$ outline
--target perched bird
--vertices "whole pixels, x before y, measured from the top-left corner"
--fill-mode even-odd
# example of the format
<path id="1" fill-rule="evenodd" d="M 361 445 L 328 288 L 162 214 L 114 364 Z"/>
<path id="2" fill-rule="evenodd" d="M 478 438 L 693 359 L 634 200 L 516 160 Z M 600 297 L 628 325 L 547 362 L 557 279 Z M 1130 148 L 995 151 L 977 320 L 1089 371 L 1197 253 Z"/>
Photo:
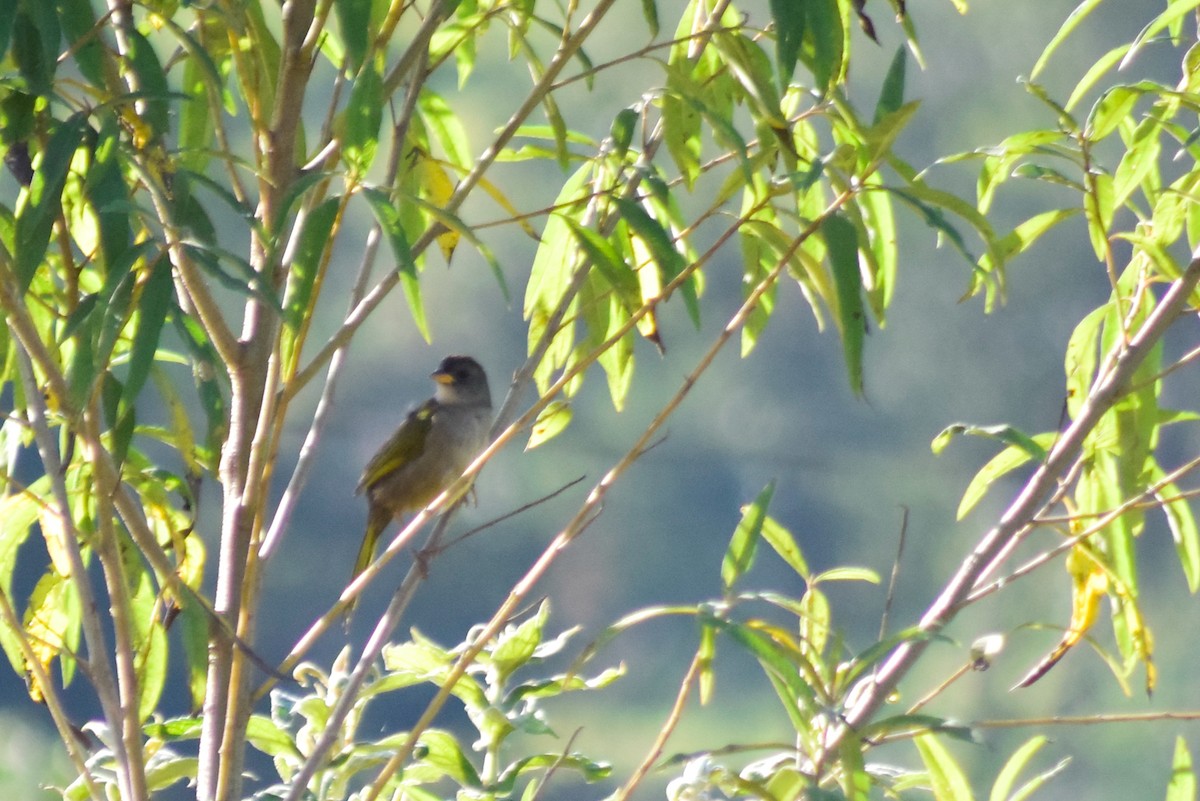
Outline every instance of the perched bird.
<path id="1" fill-rule="evenodd" d="M 352 581 L 371 563 L 380 534 L 393 519 L 421 510 L 458 478 L 484 446 L 491 417 L 491 399 L 486 375 L 482 367 L 472 357 L 453 355 L 445 358 L 431 377 L 437 384 L 434 396 L 412 411 L 367 464 L 357 487 L 356 494 L 366 494 L 370 506 L 367 527 L 354 567 Z"/>

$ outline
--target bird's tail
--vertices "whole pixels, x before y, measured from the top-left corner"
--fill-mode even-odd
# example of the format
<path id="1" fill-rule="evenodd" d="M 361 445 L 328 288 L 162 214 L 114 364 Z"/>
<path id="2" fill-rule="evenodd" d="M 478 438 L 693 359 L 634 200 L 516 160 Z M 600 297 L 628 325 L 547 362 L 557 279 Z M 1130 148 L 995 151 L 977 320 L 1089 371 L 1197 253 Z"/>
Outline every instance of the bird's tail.
<path id="1" fill-rule="evenodd" d="M 360 576 L 373 561 L 378 540 L 391 519 L 391 514 L 382 507 L 371 506 L 367 526 L 362 543 L 358 552 L 350 579 L 351 583 Z M 351 600 L 345 611 L 345 625 L 348 630 L 353 611 L 357 603 L 357 598 Z"/>

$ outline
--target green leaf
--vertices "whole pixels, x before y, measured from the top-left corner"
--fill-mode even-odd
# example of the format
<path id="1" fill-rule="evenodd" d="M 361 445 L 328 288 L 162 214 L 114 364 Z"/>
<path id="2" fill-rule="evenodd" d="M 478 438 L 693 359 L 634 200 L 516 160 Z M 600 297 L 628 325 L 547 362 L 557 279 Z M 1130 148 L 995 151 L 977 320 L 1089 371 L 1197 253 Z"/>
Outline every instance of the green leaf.
<path id="1" fill-rule="evenodd" d="M 551 316 L 561 303 L 570 287 L 578 262 L 568 219 L 578 213 L 577 203 L 585 196 L 586 183 L 591 174 L 592 165 L 586 164 L 574 173 L 563 185 L 553 205 L 558 211 L 549 215 L 543 230 L 527 284 L 523 310 L 524 318 L 529 321 L 528 352 L 532 353 L 543 336 Z M 536 377 L 539 389 L 546 389 L 549 373 L 564 363 L 573 345 L 573 335 L 570 322 L 566 322 L 553 334 L 554 338 Z"/>
<path id="2" fill-rule="evenodd" d="M 814 583 L 810 582 L 809 587 L 804 593 L 800 601 L 801 611 L 798 630 L 806 656 L 815 660 L 825 653 L 830 637 L 832 612 L 827 595 Z"/>
<path id="3" fill-rule="evenodd" d="M 71 161 L 88 128 L 86 114 L 81 112 L 71 116 L 57 125 L 35 170 L 31 184 L 21 193 L 15 213 L 15 269 L 21 293 L 27 290 L 46 253 L 52 228 L 61 211 L 62 195 Z"/>
<path id="4" fill-rule="evenodd" d="M 1149 466 L 1147 478 L 1150 484 L 1159 487 L 1155 493 L 1155 498 L 1160 504 L 1166 519 L 1189 590 L 1194 594 L 1200 590 L 1200 533 L 1189 500 L 1174 483 L 1162 483 L 1166 476 L 1160 467 L 1154 463 Z"/>
<path id="5" fill-rule="evenodd" d="M 805 51 L 807 67 L 813 72 L 817 90 L 824 95 L 832 91 L 844 81 L 849 62 L 847 49 L 848 39 L 847 17 L 841 12 L 849 6 L 836 0 L 805 0 L 803 4 L 807 17 L 806 44 Z"/>
<path id="6" fill-rule="evenodd" d="M 785 528 L 769 516 L 764 516 L 761 526 L 761 533 L 763 538 L 782 559 L 803 579 L 808 582 L 811 576 L 807 563 L 799 546 L 790 531 Z"/>
<path id="7" fill-rule="evenodd" d="M 989 801 L 1017 801 L 1026 797 L 1035 787 L 1029 787 L 1033 781 L 1037 781 L 1037 787 L 1050 778 L 1053 773 L 1046 773 L 1025 785 L 1015 795 L 1013 791 L 1016 781 L 1031 759 L 1050 740 L 1042 734 L 1032 737 L 1020 746 L 1006 762 L 997 776 L 989 796 Z M 1065 760 L 1058 768 L 1065 767 Z"/>
<path id="8" fill-rule="evenodd" d="M 87 0 L 58 0 L 55 4 L 59 12 L 59 20 L 62 26 L 64 35 L 71 44 L 71 51 L 81 73 L 96 87 L 105 88 L 103 69 L 103 45 L 99 38 L 92 35 L 97 23 L 95 14 Z M 7 36 L 0 32 L 0 53 L 7 51 Z M 19 4 L 13 2 L 2 4 L 13 9 Z M 0 18 L 5 14 L 0 11 Z M 0 29 L 4 24 L 0 22 Z"/>
<path id="9" fill-rule="evenodd" d="M 429 90 L 422 90 L 418 100 L 418 108 L 428 131 L 432 133 L 447 160 L 452 164 L 464 170 L 470 169 L 475 162 L 465 126 L 442 96 Z"/>
<path id="10" fill-rule="evenodd" d="M 298 244 L 289 267 L 289 276 L 283 304 L 283 329 L 281 333 L 281 357 L 284 365 L 293 365 L 297 355 L 294 351 L 312 299 L 312 292 L 323 254 L 330 241 L 330 235 L 341 204 L 341 198 L 330 197 L 315 207 L 305 216 Z"/>
<path id="11" fill-rule="evenodd" d="M 850 566 L 839 566 L 822 571 L 812 577 L 812 583 L 821 583 L 831 581 L 861 581 L 873 584 L 880 584 L 881 580 L 877 572 L 869 568 Z"/>
<path id="12" fill-rule="evenodd" d="M 569 424 L 572 418 L 572 409 L 569 403 L 560 400 L 552 402 L 546 407 L 539 414 L 532 428 L 525 450 L 531 450 L 541 445 L 560 434 Z"/>
<path id="13" fill-rule="evenodd" d="M 1096 101 L 1089 114 L 1085 131 L 1090 141 L 1097 142 L 1109 134 L 1130 115 L 1137 101 L 1142 96 L 1142 91 L 1136 87 L 1125 85 L 1118 85 L 1106 90 Z"/>
<path id="14" fill-rule="evenodd" d="M 150 141 L 158 142 L 169 132 L 169 101 L 170 91 L 167 79 L 161 63 L 151 43 L 135 27 L 127 26 L 128 48 L 126 55 L 131 68 L 137 75 L 139 94 L 143 101 L 142 106 L 141 119 L 150 129 Z"/>
<path id="15" fill-rule="evenodd" d="M 250 717 L 247 727 L 247 739 L 252 746 L 259 751 L 272 757 L 302 758 L 293 738 L 273 720 L 267 716 L 257 714 Z"/>
<path id="16" fill-rule="evenodd" d="M 563 219 L 601 278 L 610 286 L 616 298 L 621 301 L 627 312 L 631 313 L 641 306 L 640 288 L 636 274 L 608 238 L 570 218 Z"/>
<path id="17" fill-rule="evenodd" d="M 8 53 L 13 26 L 19 9 L 19 4 L 15 2 L 0 3 L 0 53 Z"/>
<path id="18" fill-rule="evenodd" d="M 1093 183 L 1084 199 L 1084 211 L 1088 224 L 1089 237 L 1098 260 L 1104 263 L 1108 250 L 1108 233 L 1111 226 L 1115 208 L 1115 199 L 1113 177 L 1105 173 L 1098 172 L 1091 176 Z"/>
<path id="19" fill-rule="evenodd" d="M 112 270 L 121 263 L 132 246 L 133 237 L 129 214 L 125 207 L 129 199 L 129 189 L 124 179 L 120 153 L 121 147 L 121 134 L 115 117 L 109 117 L 104 122 L 83 187 L 87 199 L 94 210 L 99 227 L 99 258 L 109 274 L 105 276 L 106 287 L 112 285 Z M 151 240 L 143 240 L 142 245 Z"/>
<path id="20" fill-rule="evenodd" d="M 1185 739 L 1182 735 L 1176 737 L 1172 762 L 1171 777 L 1167 788 L 1166 801 L 1195 801 L 1197 794 L 1197 782 L 1192 758 Z"/>
<path id="21" fill-rule="evenodd" d="M 430 218 L 440 223 L 455 236 L 467 239 L 489 266 L 507 304 L 511 302 L 510 291 L 502 269 L 497 258 L 485 241 L 480 238 L 473 227 L 465 222 L 457 215 L 438 204 L 400 190 L 400 201 L 402 205 L 408 205 L 425 211 Z M 439 240 L 448 235 L 444 233 L 438 236 Z"/>
<path id="22" fill-rule="evenodd" d="M 825 219 L 821 228 L 829 254 L 829 259 L 837 294 L 837 318 L 843 345 L 843 350 L 850 386 L 854 394 L 861 397 L 864 393 L 863 370 L 863 350 L 866 332 L 866 318 L 862 295 L 862 282 L 858 258 L 858 236 L 854 225 L 842 215 L 836 214 Z"/>
<path id="23" fill-rule="evenodd" d="M 499 683 L 505 683 L 508 677 L 527 664 L 534 655 L 542 641 L 544 628 L 549 616 L 549 603 L 543 600 L 536 613 L 518 625 L 507 626 L 497 637 L 496 643 L 490 654 L 490 663 L 498 674 Z"/>
<path id="24" fill-rule="evenodd" d="M 954 423 L 942 430 L 932 442 L 931 447 L 934 454 L 940 454 L 954 437 L 961 435 L 970 435 L 991 438 L 1022 449 L 1034 460 L 1040 462 L 1046 459 L 1046 451 L 1034 438 L 1010 425 L 978 426 L 962 423 Z"/>
<path id="25" fill-rule="evenodd" d="M 643 17 L 647 24 L 649 33 L 651 39 L 657 37 L 659 30 L 659 16 L 655 0 L 642 0 L 641 4 L 642 8 Z"/>
<path id="26" fill-rule="evenodd" d="M 656 262 L 666 276 L 675 276 L 685 267 L 683 257 L 676 249 L 671 236 L 663 225 L 646 211 L 640 204 L 621 197 L 615 197 L 611 200 L 617 208 L 622 219 L 627 223 L 634 234 L 645 243 Z"/>
<path id="27" fill-rule="evenodd" d="M 341 65 L 350 75 L 359 72 L 366 56 L 371 34 L 370 29 L 372 0 L 334 0 L 334 9 L 338 22 L 338 27 L 347 57 L 347 64 Z"/>
<path id="28" fill-rule="evenodd" d="M 23 2 L 17 3 L 9 0 L 4 5 L 17 5 L 18 9 L 11 28 L 11 55 L 31 94 L 45 96 L 51 94 L 52 90 L 61 33 L 53 4 L 49 2 Z"/>
<path id="29" fill-rule="evenodd" d="M 902 45 L 897 48 L 881 86 L 880 96 L 877 102 L 873 119 L 873 124 L 878 125 L 884 118 L 900 109 L 904 104 L 907 57 L 907 49 Z"/>
<path id="30" fill-rule="evenodd" d="M 995 243 L 995 249 L 981 257 L 978 264 L 980 269 L 986 273 L 992 273 L 996 268 L 995 254 L 999 254 L 1000 261 L 1003 263 L 1024 252 L 1043 235 L 1058 224 L 1077 215 L 1081 209 L 1075 208 L 1055 209 L 1037 214 L 1017 226 L 1008 234 Z"/>
<path id="31" fill-rule="evenodd" d="M 727 595 L 731 592 L 739 579 L 750 569 L 753 564 L 767 509 L 775 488 L 774 481 L 768 483 L 751 504 L 742 508 L 742 516 L 724 556 L 721 569 L 721 575 L 723 591 Z"/>
<path id="32" fill-rule="evenodd" d="M 12 581 L 20 548 L 28 540 L 41 508 L 40 497 L 49 491 L 49 477 L 43 476 L 31 485 L 28 493 L 10 493 L 7 485 L 0 501 L 0 589 L 8 599 L 12 597 Z M 16 419 L 10 419 L 0 428 L 4 442 L 4 475 L 6 485 L 21 444 L 20 432 Z M 24 669 L 24 657 L 18 633 L 5 626 L 0 625 L 0 643 L 15 673 L 19 676 Z"/>
<path id="33" fill-rule="evenodd" d="M 805 710 L 811 710 L 815 699 L 813 688 L 803 678 L 799 669 L 803 657 L 793 649 L 788 648 L 749 625 L 711 618 L 707 622 L 722 633 L 726 634 L 755 657 L 771 681 L 797 731 L 804 732 L 812 727 L 811 717 L 805 715 Z"/>
<path id="34" fill-rule="evenodd" d="M 859 733 L 864 739 L 873 740 L 886 736 L 922 732 L 919 736 L 931 737 L 934 733 L 945 734 L 966 742 L 973 742 L 974 738 L 968 727 L 952 724 L 944 718 L 925 714 L 903 713 L 888 717 L 867 725 Z"/>
<path id="35" fill-rule="evenodd" d="M 1079 25 L 1085 21 L 1089 14 L 1099 6 L 1103 0 L 1085 0 L 1076 6 L 1044 49 L 1031 71 L 1030 80 L 1036 80 L 1054 53 Z"/>
<path id="36" fill-rule="evenodd" d="M 776 48 L 776 60 L 778 67 L 778 80 L 780 93 L 785 93 L 795 69 L 806 28 L 805 3 L 788 0 L 770 0 L 769 6 L 775 28 Z"/>
<path id="37" fill-rule="evenodd" d="M 165 629 L 153 616 L 154 606 L 157 594 L 143 569 L 137 590 L 138 597 L 133 599 L 137 605 L 133 611 L 143 620 L 135 623 L 136 627 L 145 630 L 138 632 L 134 667 L 138 680 L 138 700 L 137 711 L 139 722 L 147 721 L 156 710 L 165 686 L 168 663 L 168 647 Z"/>
<path id="38" fill-rule="evenodd" d="M 1073 331 L 1066 347 L 1064 363 L 1066 378 L 1066 394 L 1067 412 L 1070 419 L 1075 419 L 1086 400 L 1095 376 L 1099 360 L 1099 346 L 1100 332 L 1109 308 L 1105 305 L 1095 309 L 1084 317 Z"/>
<path id="39" fill-rule="evenodd" d="M 858 196 L 857 201 L 862 223 L 869 236 L 869 251 L 873 268 L 870 284 L 866 289 L 867 300 L 875 318 L 882 328 L 886 319 L 886 311 L 890 306 L 896 284 L 899 255 L 894 210 L 889 194 L 880 190 L 881 180 L 877 172 L 866 179 L 867 191 Z"/>
<path id="40" fill-rule="evenodd" d="M 788 130 L 788 122 L 782 111 L 780 94 L 776 87 L 769 58 L 755 41 L 735 30 L 718 30 L 711 39 L 712 45 L 724 60 L 747 100 L 755 121 L 766 126 L 777 134 Z"/>
<path id="41" fill-rule="evenodd" d="M 758 214 L 771 219 L 749 219 L 739 229 L 739 234 L 744 272 L 742 283 L 743 300 L 748 298 L 768 277 L 780 258 L 790 250 L 790 243 L 781 251 L 773 246 L 782 238 L 772 213 L 767 209 Z M 750 354 L 770 319 L 775 305 L 777 282 L 773 284 L 759 295 L 759 301 L 746 318 L 741 331 L 741 355 L 743 359 Z M 755 203 L 754 193 L 747 191 L 743 206 L 743 214 L 748 205 Z"/>
<path id="42" fill-rule="evenodd" d="M 63 687 L 68 685 L 75 666 L 73 654 L 77 651 L 82 617 L 82 606 L 75 583 L 68 577 L 60 575 L 52 569 L 41 577 L 31 594 L 24 616 L 24 627 L 38 659 L 48 671 L 52 661 L 58 658 L 62 674 Z"/>
<path id="43" fill-rule="evenodd" d="M 129 355 L 129 369 L 124 382 L 124 389 L 121 403 L 124 409 L 132 409 L 149 373 L 155 357 L 164 323 L 173 305 L 174 287 L 170 260 L 163 255 L 148 268 L 148 274 L 138 302 L 138 321 Z"/>
<path id="44" fill-rule="evenodd" d="M 962 769 L 949 752 L 936 736 L 931 734 L 921 734 L 914 737 L 914 742 L 927 769 L 935 801 L 973 801 L 970 785 Z"/>
<path id="45" fill-rule="evenodd" d="M 841 744 L 839 751 L 841 755 L 841 772 L 840 783 L 846 801 L 869 801 L 870 793 L 873 781 L 865 766 L 863 741 L 857 732 L 848 731 Z"/>
<path id="46" fill-rule="evenodd" d="M 386 193 L 374 188 L 364 188 L 362 192 L 372 209 L 391 246 L 396 259 L 402 287 L 415 323 L 426 342 L 432 341 L 422 302 L 417 267 L 407 237 L 404 232 L 397 207 Z"/>
<path id="47" fill-rule="evenodd" d="M 633 108 L 625 108 L 618 112 L 610 126 L 610 136 L 613 144 L 612 151 L 619 159 L 623 159 L 629 150 L 640 116 L 637 110 Z"/>
<path id="48" fill-rule="evenodd" d="M 435 767 L 444 775 L 448 776 L 464 789 L 481 789 L 482 785 L 479 777 L 473 766 L 452 734 L 438 729 L 428 729 L 420 735 L 419 743 L 421 747 L 420 762 Z"/>
<path id="49" fill-rule="evenodd" d="M 688 63 L 682 54 L 677 62 L 674 48 L 671 61 L 667 69 L 667 86 L 662 98 L 662 113 L 663 135 L 666 146 L 687 187 L 692 188 L 700 173 L 702 118 L 697 104 L 687 101 L 700 93 L 700 86 L 687 71 Z"/>
<path id="50" fill-rule="evenodd" d="M 223 370 L 223 364 L 204 330 L 196 320 L 184 314 L 171 315 L 179 337 L 191 355 L 190 359 L 193 369 L 193 377 L 202 409 L 205 415 L 207 427 L 205 446 L 212 454 L 218 453 L 223 444 L 228 426 L 228 418 L 225 387 L 228 383 L 228 377 Z"/>
<path id="51" fill-rule="evenodd" d="M 229 72 L 228 65 L 232 59 L 231 51 L 226 41 L 215 37 L 205 39 L 204 45 L 191 33 L 171 20 L 164 20 L 166 29 L 172 32 L 186 51 L 179 87 L 183 97 L 179 104 L 177 140 L 179 152 L 179 163 L 183 169 L 196 173 L 204 173 L 212 155 L 210 150 L 218 108 L 232 115 L 236 108 L 232 93 L 227 89 L 223 76 Z M 208 20 L 207 24 L 210 28 L 214 21 Z"/>
<path id="52" fill-rule="evenodd" d="M 1154 117 L 1147 117 L 1136 127 L 1113 177 L 1112 200 L 1114 208 L 1123 205 L 1142 182 L 1157 166 L 1161 151 L 1160 133 L 1162 132 L 1162 123 Z"/>
<path id="53" fill-rule="evenodd" d="M 994 457 L 981 468 L 972 479 L 965 490 L 957 511 L 956 519 L 960 520 L 970 512 L 996 480 L 1029 461 L 1031 457 L 1030 451 L 1023 447 L 1011 445 Z M 1055 432 L 1033 435 L 1032 441 L 1043 450 L 1051 446 L 1058 436 Z"/>
<path id="54" fill-rule="evenodd" d="M 997 188 L 1012 177 L 1013 167 L 1025 157 L 1045 150 L 1048 145 L 1052 145 L 1060 141 L 1064 135 L 1062 131 L 1055 129 L 1035 129 L 1011 135 L 995 146 L 975 152 L 985 154 L 976 187 L 978 209 L 985 214 L 990 208 Z"/>
<path id="55" fill-rule="evenodd" d="M 344 114 L 344 139 L 342 153 L 343 160 L 352 171 L 361 176 L 366 174 L 374 160 L 377 149 L 384 107 L 382 69 L 382 64 L 377 60 L 369 66 L 365 66 L 356 76 Z"/>

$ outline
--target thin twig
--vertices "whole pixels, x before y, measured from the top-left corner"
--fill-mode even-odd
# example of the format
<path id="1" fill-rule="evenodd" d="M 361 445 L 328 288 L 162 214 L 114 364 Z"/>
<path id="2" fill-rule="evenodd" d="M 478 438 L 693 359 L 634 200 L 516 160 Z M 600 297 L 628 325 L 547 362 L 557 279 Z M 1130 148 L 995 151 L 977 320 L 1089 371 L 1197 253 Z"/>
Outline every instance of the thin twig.
<path id="1" fill-rule="evenodd" d="M 639 764 L 622 787 L 610 797 L 612 801 L 625 801 L 646 777 L 662 754 L 668 740 L 679 724 L 686 702 L 697 679 L 701 667 L 706 658 L 698 651 L 693 657 L 676 693 L 675 700 L 656 736 L 654 741 Z"/>
<path id="2" fill-rule="evenodd" d="M 549 767 L 546 771 L 544 778 L 538 785 L 532 795 L 527 798 L 523 798 L 522 801 L 538 801 L 551 779 L 558 771 L 564 763 L 570 754 L 574 743 L 582 731 L 582 726 L 574 731 L 560 750 L 558 758 Z"/>
<path id="3" fill-rule="evenodd" d="M 907 537 L 907 530 L 909 514 L 908 506 L 902 506 L 902 518 L 896 552 L 890 576 L 880 623 L 879 640 L 882 641 L 886 635 L 891 611 L 894 603 L 895 593 Z"/>
<path id="4" fill-rule="evenodd" d="M 553 499 L 567 490 L 585 480 L 586 476 L 581 476 L 572 480 L 551 492 L 471 529 L 437 548 L 438 553 L 447 550 L 461 542 L 507 520 L 545 503 Z M 422 556 L 428 551 L 422 550 Z"/>
<path id="5" fill-rule="evenodd" d="M 1137 713 L 1106 713 L 1078 716 L 1054 716 L 1043 718 L 1013 719 L 1003 719 L 974 721 L 970 724 L 971 728 L 989 728 L 993 729 L 1030 727 L 1037 728 L 1053 725 L 1099 725 L 1117 723 L 1154 723 L 1166 721 L 1191 721 L 1200 720 L 1200 709 L 1191 711 L 1172 711 Z"/>

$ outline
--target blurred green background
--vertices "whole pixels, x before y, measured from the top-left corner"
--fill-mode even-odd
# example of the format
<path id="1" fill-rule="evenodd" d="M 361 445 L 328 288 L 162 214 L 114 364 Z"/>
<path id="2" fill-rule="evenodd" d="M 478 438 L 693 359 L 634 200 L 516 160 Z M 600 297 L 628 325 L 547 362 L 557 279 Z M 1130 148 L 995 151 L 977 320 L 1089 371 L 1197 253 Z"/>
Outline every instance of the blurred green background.
<path id="1" fill-rule="evenodd" d="M 848 563 L 871 567 L 886 578 L 894 561 L 903 509 L 908 509 L 908 536 L 891 628 L 912 624 L 1017 485 L 999 485 L 971 517 L 956 523 L 954 510 L 970 476 L 995 452 L 992 442 L 961 440 L 935 458 L 928 443 L 949 422 L 1010 423 L 1030 433 L 1056 428 L 1063 405 L 1062 353 L 1075 322 L 1107 296 L 1107 279 L 1094 258 L 1080 220 L 1063 226 L 1011 268 L 1008 304 L 987 316 L 978 300 L 960 303 L 970 269 L 918 219 L 901 212 L 901 271 L 887 326 L 867 338 L 866 401 L 851 396 L 836 335 L 819 331 L 795 284 L 782 284 L 773 320 L 749 359 L 732 342 L 669 423 L 666 437 L 610 492 L 602 515 L 564 555 L 538 590 L 552 601 L 552 630 L 582 626 L 570 655 L 617 617 L 646 605 L 717 598 L 721 556 L 744 505 L 771 479 L 778 481 L 771 513 L 794 532 L 815 571 Z M 353 493 L 361 467 L 411 404 L 431 394 L 427 374 L 447 352 L 471 353 L 486 366 L 497 401 L 526 351 L 520 300 L 536 242 L 506 227 L 483 231 L 506 271 L 515 299 L 508 307 L 483 261 L 462 246 L 451 267 L 430 266 L 422 280 L 434 343 L 423 343 L 398 293 L 356 338 L 311 483 L 280 553 L 269 569 L 259 651 L 276 661 L 335 599 L 348 576 L 367 511 Z M 600 371 L 588 376 L 568 432 L 531 453 L 513 445 L 489 464 L 478 483 L 478 504 L 457 516 L 455 530 L 479 524 L 586 476 L 568 492 L 439 556 L 406 621 L 445 646 L 459 641 L 497 606 L 585 496 L 674 392 L 741 300 L 741 272 L 735 247 L 710 267 L 699 333 L 675 302 L 663 312 L 664 357 L 642 341 L 628 409 L 614 413 Z M 1141 541 L 1146 612 L 1157 637 L 1160 689 L 1153 698 L 1124 696 L 1095 653 L 1081 646 L 1031 690 L 1008 689 L 1058 639 L 1055 630 L 1014 630 L 1023 621 L 1065 624 L 1069 611 L 1067 575 L 1055 564 L 963 614 L 948 633 L 964 646 L 985 632 L 1007 632 L 1010 646 L 991 671 L 969 675 L 927 711 L 961 720 L 1196 708 L 1196 615 L 1165 527 L 1153 520 Z M 1010 133 L 1055 122 L 1018 82 L 1075 4 L 1058 0 L 975 3 L 963 16 L 948 2 L 910 3 L 928 69 L 909 68 L 908 96 L 923 104 L 898 149 L 918 169 L 943 156 L 995 143 Z M 574 749 L 616 762 L 615 781 L 623 781 L 660 726 L 696 644 L 693 623 L 656 622 L 623 636 L 599 656 L 597 666 L 625 662 L 629 674 L 603 693 L 568 697 L 549 706 L 549 721 L 564 739 L 579 729 Z M 1162 797 L 1175 734 L 1200 740 L 1195 723 L 1051 728 L 1041 768 L 1069 755 L 1074 762 L 1039 798 L 1137 799 Z M 758 667 L 726 644 L 721 651 L 714 704 L 692 707 L 667 753 L 789 739 L 787 721 Z M 0 796 L 21 799 L 34 791 L 25 764 L 43 768 L 32 780 L 62 781 L 53 734 L 17 678 L 5 673 L 0 731 Z M 1132 37 L 1161 3 L 1111 1 L 1058 52 L 1042 82 L 1060 100 L 1101 53 Z M 480 147 L 527 85 L 523 69 L 508 62 L 498 35 L 456 107 Z M 663 79 L 657 65 L 638 60 L 597 81 L 596 93 L 560 96 L 565 116 L 592 137 L 603 137 L 614 114 L 632 101 L 628 86 L 654 87 Z M 882 45 L 855 33 L 852 103 L 873 108 L 879 79 L 902 40 L 884 3 L 867 3 Z M 884 601 L 883 587 L 849 583 L 830 588 L 836 619 L 853 651 L 874 642 Z M 525 210 L 548 205 L 561 178 L 555 167 L 503 164 L 492 178 Z M 955 746 L 981 792 L 1012 749 L 1036 729 L 981 733 L 981 744 Z M 999 230 L 1066 198 L 1014 185 L 1002 194 L 992 216 Z M 901 691 L 910 703 L 964 661 L 964 649 L 938 644 Z M 364 598 L 348 641 L 359 647 L 406 566 L 399 559 Z M 746 586 L 800 594 L 795 577 L 764 554 Z M 350 286 L 369 220 L 342 240 L 330 281 Z M 1173 84 L 1179 66 L 1167 47 L 1150 46 L 1130 69 Z M 306 430 L 312 392 L 298 404 L 276 481 L 281 489 Z M 973 197 L 976 164 L 934 167 L 931 183 Z M 403 728 L 425 698 L 417 694 L 367 720 L 380 730 Z M 588 50 L 596 63 L 631 49 L 628 31 L 609 26 Z M 320 344 L 341 318 L 346 303 L 333 285 L 311 341 Z M 1191 368 L 1170 377 L 1165 404 L 1200 390 Z M 1196 432 L 1176 426 L 1162 462 L 1197 449 Z M 326 636 L 311 657 L 326 666 L 348 642 L 339 630 Z M 202 510 L 202 535 L 216 531 L 218 493 L 210 486 Z M 898 764 L 917 766 L 915 751 L 901 744 L 874 754 Z M 1178 354 L 1197 329 L 1193 320 L 1178 327 L 1167 351 Z M 751 18 L 766 20 L 766 1 L 738 4 Z M 469 220 L 494 219 L 495 210 L 481 206 L 462 215 Z M 666 37 L 677 4 L 659 2 Z M 628 1 L 629 28 L 641 30 L 638 2 Z M 639 797 L 660 797 L 665 773 Z M 600 798 L 610 787 L 577 791 Z"/>

